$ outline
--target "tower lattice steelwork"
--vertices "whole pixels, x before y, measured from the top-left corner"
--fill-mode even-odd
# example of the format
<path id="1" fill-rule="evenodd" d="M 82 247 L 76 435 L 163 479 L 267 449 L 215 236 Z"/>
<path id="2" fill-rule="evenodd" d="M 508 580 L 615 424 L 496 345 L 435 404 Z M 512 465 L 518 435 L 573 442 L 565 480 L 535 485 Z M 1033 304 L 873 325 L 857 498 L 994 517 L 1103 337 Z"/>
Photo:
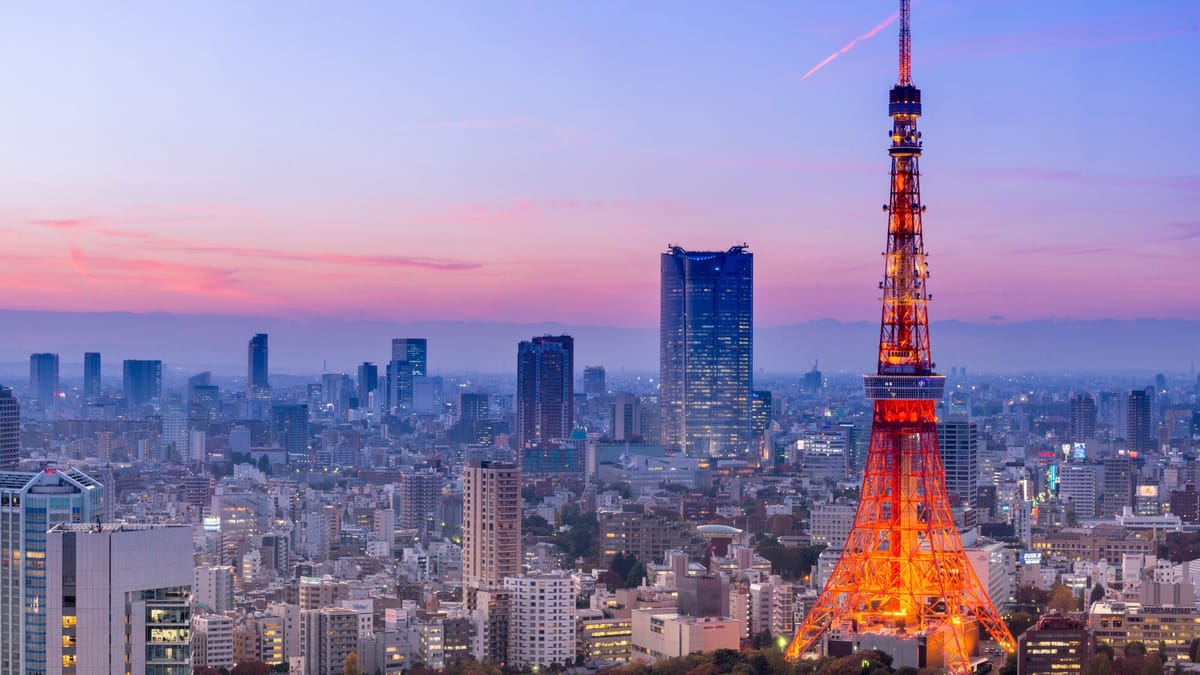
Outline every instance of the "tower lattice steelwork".
<path id="1" fill-rule="evenodd" d="M 826 631 L 852 641 L 871 634 L 930 639 L 943 644 L 944 666 L 953 673 L 970 673 L 970 658 L 982 627 L 1008 652 L 1016 644 L 968 561 L 952 517 L 937 441 L 935 403 L 943 396 L 944 378 L 935 373 L 930 348 L 927 312 L 927 269 L 922 232 L 923 205 L 920 198 L 918 160 L 922 145 L 916 123 L 921 112 L 920 91 L 911 82 L 909 0 L 900 0 L 899 83 L 890 92 L 889 113 L 894 122 L 891 140 L 891 189 L 884 279 L 881 283 L 882 312 L 877 374 L 864 376 L 866 395 L 875 402 L 870 446 L 855 521 L 840 558 L 817 601 L 786 650 L 788 658 L 797 658 L 814 649 Z"/>

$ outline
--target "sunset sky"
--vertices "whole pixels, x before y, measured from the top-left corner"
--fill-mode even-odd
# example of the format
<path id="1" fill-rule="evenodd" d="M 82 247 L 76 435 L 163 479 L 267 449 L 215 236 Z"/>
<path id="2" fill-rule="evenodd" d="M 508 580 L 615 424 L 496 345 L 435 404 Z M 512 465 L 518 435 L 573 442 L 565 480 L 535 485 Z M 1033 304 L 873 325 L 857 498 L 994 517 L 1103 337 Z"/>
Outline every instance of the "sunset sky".
<path id="1" fill-rule="evenodd" d="M 414 320 L 527 320 L 627 326 L 653 326 L 658 316 L 658 255 L 670 243 L 698 250 L 748 243 L 756 258 L 756 321 L 770 326 L 820 318 L 875 319 L 887 196 L 887 91 L 895 81 L 896 29 L 893 1 L 789 2 L 418 2 L 332 3 L 211 2 L 31 3 L 5 7 L 0 22 L 0 121 L 0 308 L 163 311 Z M 917 0 L 913 10 L 913 78 L 924 94 L 922 170 L 934 319 L 996 320 L 1200 317 L 1200 2 Z M 858 38 L 851 47 L 805 78 L 805 73 Z"/>

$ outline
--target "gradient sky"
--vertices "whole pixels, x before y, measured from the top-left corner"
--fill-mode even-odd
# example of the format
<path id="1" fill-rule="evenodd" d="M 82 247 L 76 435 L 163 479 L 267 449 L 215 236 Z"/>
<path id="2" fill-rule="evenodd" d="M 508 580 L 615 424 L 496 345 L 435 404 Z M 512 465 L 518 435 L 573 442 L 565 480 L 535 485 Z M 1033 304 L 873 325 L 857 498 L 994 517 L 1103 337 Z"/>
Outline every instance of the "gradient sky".
<path id="1" fill-rule="evenodd" d="M 0 307 L 32 309 L 222 312 L 271 316 L 330 315 L 357 318 L 519 320 L 638 326 L 658 322 L 658 254 L 670 243 L 698 250 L 747 242 L 756 256 L 756 321 L 778 325 L 819 318 L 875 320 L 888 185 L 886 93 L 895 80 L 896 26 L 893 22 L 805 78 L 806 72 L 896 11 L 891 0 L 846 2 L 421 2 L 325 3 L 218 2 L 22 3 L 0 9 L 0 149 Z M 913 76 L 925 98 L 923 184 L 935 319 L 1200 317 L 1200 87 L 1200 2 L 917 0 L 913 12 Z"/>

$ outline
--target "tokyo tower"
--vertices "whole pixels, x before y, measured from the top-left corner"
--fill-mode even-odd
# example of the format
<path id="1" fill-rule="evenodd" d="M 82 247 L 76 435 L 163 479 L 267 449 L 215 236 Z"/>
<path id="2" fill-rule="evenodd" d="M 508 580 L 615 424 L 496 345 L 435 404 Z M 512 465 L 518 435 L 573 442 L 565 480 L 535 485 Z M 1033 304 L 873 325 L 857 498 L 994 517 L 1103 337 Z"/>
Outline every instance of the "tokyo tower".
<path id="1" fill-rule="evenodd" d="M 920 197 L 918 161 L 923 143 L 916 122 L 921 113 L 921 93 L 911 82 L 909 0 L 900 0 L 899 81 L 890 91 L 889 114 L 893 121 L 891 140 L 891 183 L 884 279 L 881 283 L 882 311 L 877 373 L 863 377 L 866 396 L 874 401 L 873 427 L 860 496 L 853 527 L 831 576 L 785 652 L 792 660 L 814 650 L 822 637 L 862 646 L 899 645 L 910 640 L 922 644 L 930 667 L 940 666 L 953 673 L 969 673 L 981 627 L 1009 653 L 1016 644 L 965 555 L 961 539 L 953 521 L 938 447 L 935 405 L 942 397 L 945 377 L 936 374 L 931 356 L 927 310 L 927 269 L 922 230 L 924 207 Z"/>

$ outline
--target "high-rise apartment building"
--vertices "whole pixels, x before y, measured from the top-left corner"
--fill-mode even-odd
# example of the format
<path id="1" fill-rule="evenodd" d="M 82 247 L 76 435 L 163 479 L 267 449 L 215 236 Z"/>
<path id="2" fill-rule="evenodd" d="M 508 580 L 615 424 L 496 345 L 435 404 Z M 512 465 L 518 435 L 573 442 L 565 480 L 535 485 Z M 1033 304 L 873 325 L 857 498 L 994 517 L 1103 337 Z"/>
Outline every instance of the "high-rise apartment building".
<path id="1" fill-rule="evenodd" d="M 458 418 L 454 432 L 455 440 L 465 443 L 475 443 L 479 441 L 480 430 L 479 424 L 489 419 L 489 395 L 485 393 L 460 392 L 457 409 Z"/>
<path id="2" fill-rule="evenodd" d="M 744 456 L 751 448 L 751 407 L 753 312 L 753 258 L 744 246 L 736 246 L 724 252 L 689 251 L 673 246 L 661 258 L 660 352 L 660 383 L 659 396 L 663 443 L 690 456 Z"/>
<path id="3" fill-rule="evenodd" d="M 308 455 L 308 443 L 309 429 L 308 408 L 307 404 L 276 404 L 271 407 L 272 429 L 272 435 L 276 444 L 286 450 L 290 461 Z"/>
<path id="4" fill-rule="evenodd" d="M 0 387 L 0 471 L 10 471 L 16 469 L 19 463 L 20 431 L 20 408 L 18 400 L 13 396 L 12 388 Z"/>
<path id="5" fill-rule="evenodd" d="M 47 672 L 47 571 L 46 567 L 47 531 L 55 525 L 93 522 L 104 515 L 104 487 L 80 470 L 47 468 L 39 472 L 0 472 L 0 560 L 4 561 L 0 571 L 0 675 L 21 675 Z"/>
<path id="6" fill-rule="evenodd" d="M 101 354 L 97 352 L 86 352 L 84 355 L 84 387 L 83 394 L 86 399 L 94 399 L 99 397 L 101 393 Z"/>
<path id="7" fill-rule="evenodd" d="M 1144 390 L 1134 390 L 1130 392 L 1127 399 L 1126 418 L 1126 446 L 1128 450 L 1141 454 L 1153 451 L 1156 447 L 1157 435 L 1152 416 L 1152 403 L 1154 399 L 1154 393 L 1152 387 Z"/>
<path id="8" fill-rule="evenodd" d="M 605 394 L 607 390 L 606 379 L 606 372 L 604 366 L 585 366 L 583 373 L 583 390 L 586 395 L 600 395 Z"/>
<path id="9" fill-rule="evenodd" d="M 188 599 L 192 577 L 191 528 L 184 525 L 151 525 L 72 523 L 54 525 L 46 535 L 45 566 L 46 570 L 45 643 L 46 672 L 91 675 L 114 673 L 153 673 L 165 675 L 187 675 L 191 670 L 188 632 L 190 611 Z"/>
<path id="10" fill-rule="evenodd" d="M 233 603 L 235 580 L 235 569 L 231 566 L 209 565 L 194 567 L 192 581 L 193 604 L 199 609 L 207 613 L 221 613 L 231 611 L 234 607 Z"/>
<path id="11" fill-rule="evenodd" d="M 124 360 L 123 365 L 123 388 L 124 396 L 128 405 L 133 406 L 143 405 L 153 399 L 160 398 L 162 393 L 162 360 Z"/>
<path id="12" fill-rule="evenodd" d="M 393 506 L 397 516 L 397 525 L 401 528 L 407 529 L 411 528 L 426 532 L 432 531 L 434 515 L 437 508 L 443 481 L 441 474 L 431 470 L 404 471 L 401 475 L 395 497 L 397 503 Z"/>
<path id="13" fill-rule="evenodd" d="M 521 574 L 521 481 L 519 468 L 512 464 L 473 460 L 463 470 L 463 586 L 468 589 L 502 590 L 504 578 Z"/>
<path id="14" fill-rule="evenodd" d="M 45 408 L 51 406 L 55 399 L 59 390 L 59 355 L 54 353 L 35 353 L 30 356 L 30 396 Z"/>
<path id="15" fill-rule="evenodd" d="M 574 425 L 574 377 L 573 364 L 574 340 L 569 335 L 553 336 L 547 335 L 520 342 L 518 346 L 517 379 L 517 441 L 520 449 L 532 444 L 560 444 L 568 439 Z"/>
<path id="16" fill-rule="evenodd" d="M 576 648 L 575 605 L 574 583 L 571 577 L 560 571 L 556 573 L 535 573 L 505 578 L 504 585 L 509 594 L 509 630 L 508 663 L 515 667 L 547 668 L 552 664 L 565 664 L 573 662 Z"/>
<path id="17" fill-rule="evenodd" d="M 962 506 L 974 509 L 978 499 L 979 453 L 978 445 L 979 433 L 977 424 L 961 416 L 956 419 L 952 418 L 937 424 L 937 432 L 940 455 L 944 470 L 947 492 L 952 495 L 957 495 Z"/>
<path id="18" fill-rule="evenodd" d="M 1094 438 L 1095 434 L 1097 418 L 1097 409 L 1095 399 L 1086 393 L 1082 393 L 1070 398 L 1070 414 L 1068 434 L 1068 441 L 1074 443 L 1084 443 Z"/>
<path id="19" fill-rule="evenodd" d="M 231 669 L 234 664 L 234 652 L 233 648 L 234 634 L 233 620 L 226 615 L 204 614 L 192 617 L 191 628 L 192 665 L 220 669 Z"/>
<path id="20" fill-rule="evenodd" d="M 300 650 L 304 665 L 303 672 L 315 675 L 341 675 L 346 658 L 351 652 L 356 652 L 358 648 L 359 628 L 360 617 L 358 612 L 348 609 L 332 607 L 300 611 Z"/>
<path id="21" fill-rule="evenodd" d="M 254 399 L 269 399 L 271 395 L 271 390 L 269 382 L 269 355 L 268 334 L 255 334 L 250 340 L 248 344 L 247 377 L 247 397 Z"/>

